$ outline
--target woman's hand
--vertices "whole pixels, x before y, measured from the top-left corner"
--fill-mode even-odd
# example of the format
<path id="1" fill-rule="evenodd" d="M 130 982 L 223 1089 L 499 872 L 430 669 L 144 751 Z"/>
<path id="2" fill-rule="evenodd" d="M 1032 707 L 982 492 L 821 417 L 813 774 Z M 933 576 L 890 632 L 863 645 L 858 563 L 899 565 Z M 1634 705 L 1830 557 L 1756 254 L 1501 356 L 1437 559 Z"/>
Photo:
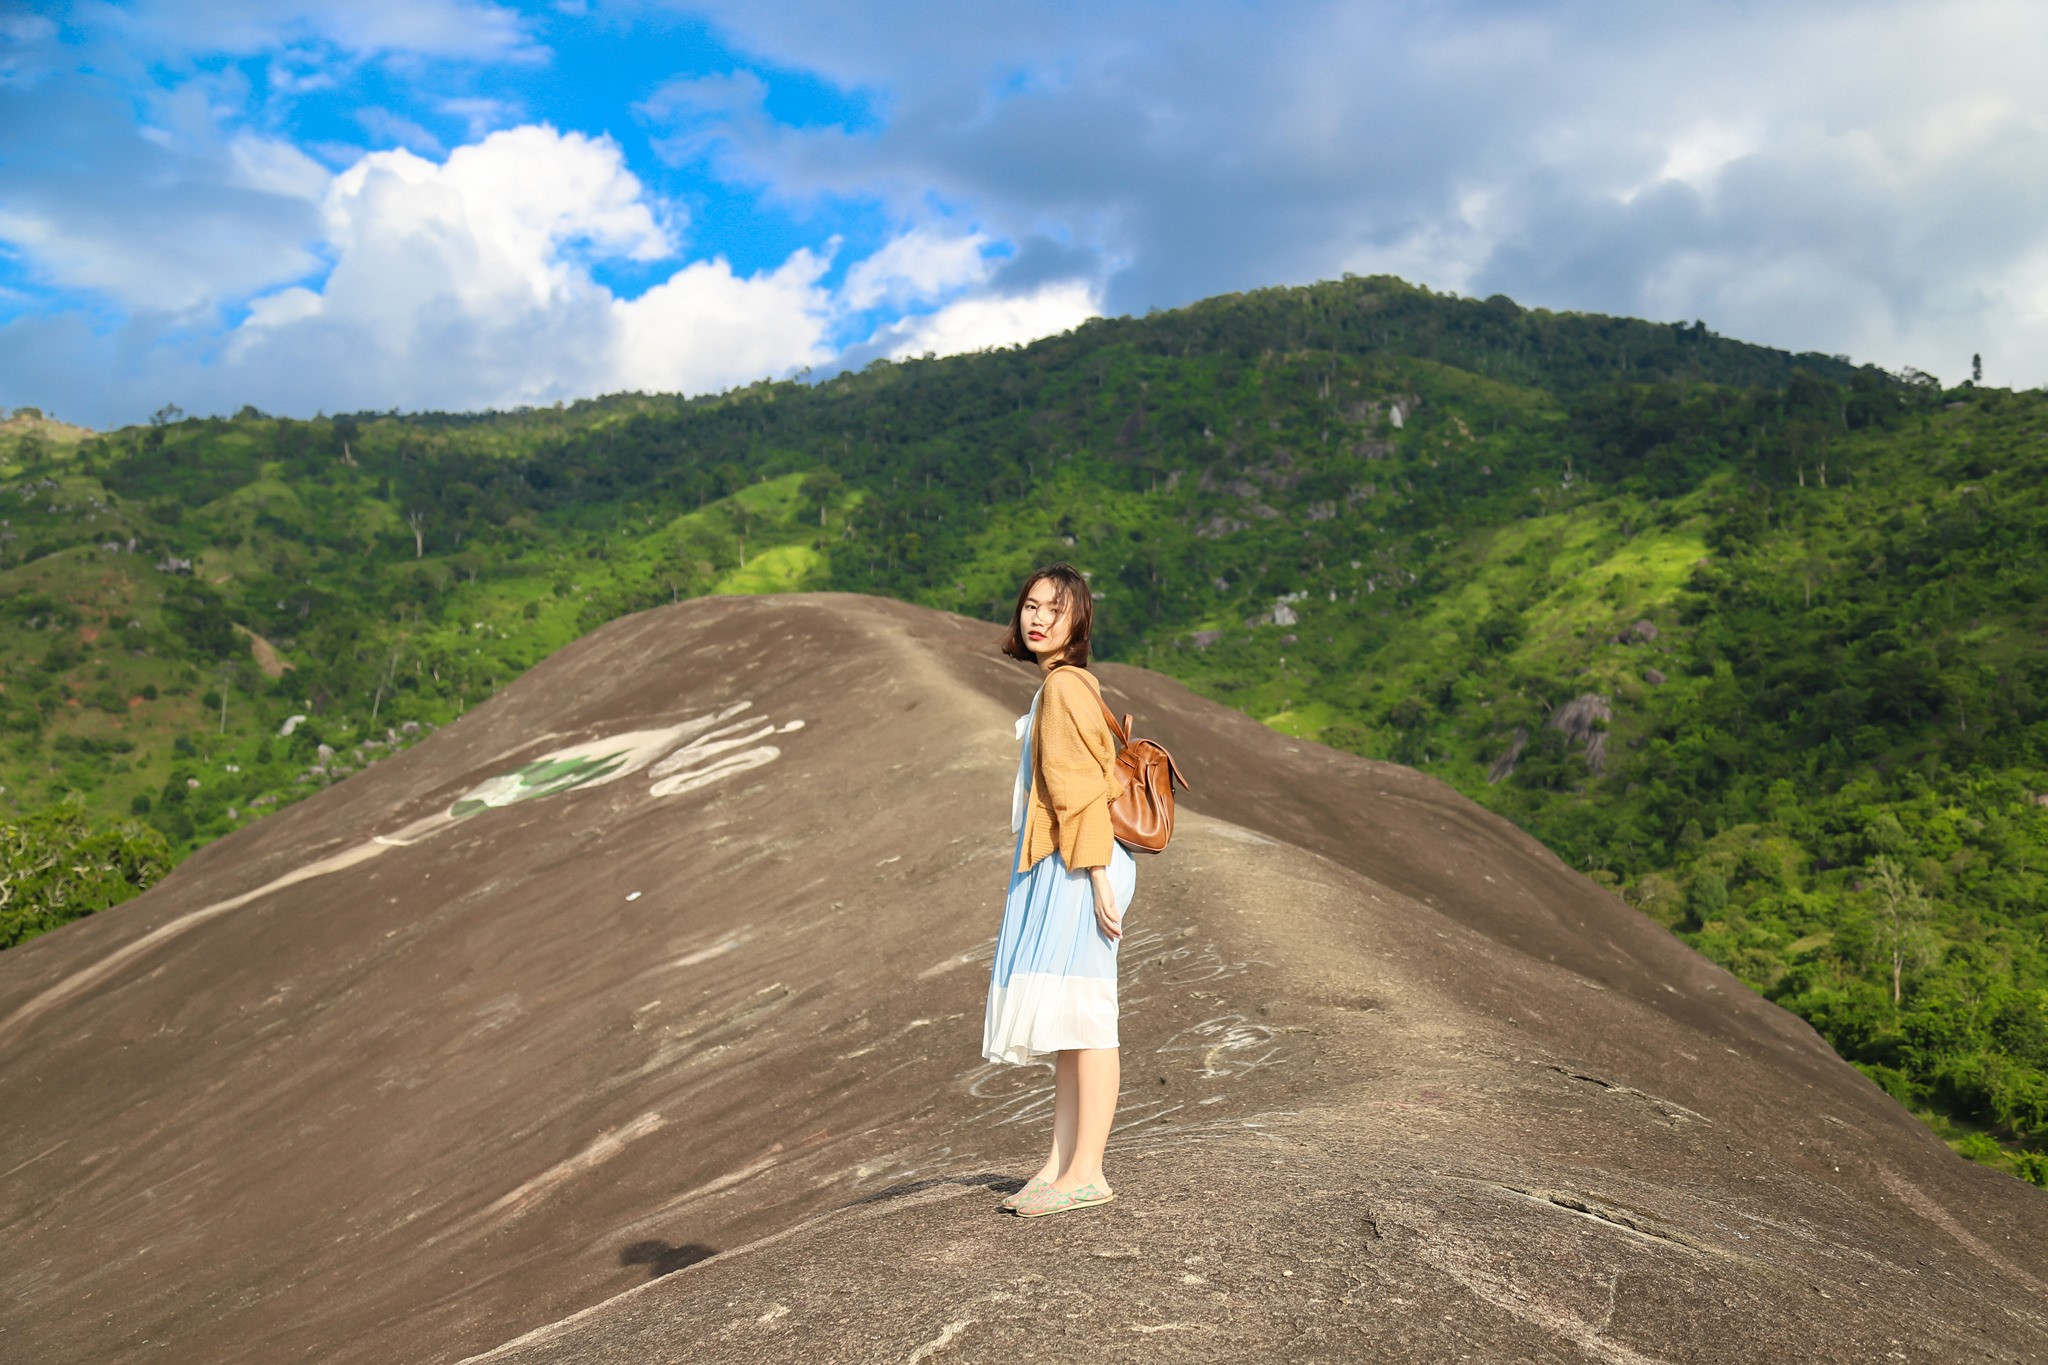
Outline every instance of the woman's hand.
<path id="1" fill-rule="evenodd" d="M 1121 909 L 1117 904 L 1115 892 L 1111 884 L 1107 867 L 1090 868 L 1090 877 L 1093 893 L 1095 916 L 1099 931 L 1113 943 L 1121 939 Z"/>

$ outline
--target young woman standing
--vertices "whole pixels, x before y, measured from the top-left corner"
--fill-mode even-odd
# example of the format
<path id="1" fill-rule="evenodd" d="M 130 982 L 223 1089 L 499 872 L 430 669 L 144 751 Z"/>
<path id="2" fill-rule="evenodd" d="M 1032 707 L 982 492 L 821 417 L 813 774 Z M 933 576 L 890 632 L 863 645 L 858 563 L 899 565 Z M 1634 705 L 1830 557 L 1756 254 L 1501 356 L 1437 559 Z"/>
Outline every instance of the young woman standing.
<path id="1" fill-rule="evenodd" d="M 1058 563 L 1034 572 L 1020 591 L 1003 651 L 1041 669 L 1041 683 L 1029 713 L 1017 722 L 1022 749 L 1013 800 L 1012 821 L 1018 840 L 988 996 L 983 1053 L 991 1061 L 1025 1065 L 1053 1056 L 1056 1080 L 1053 1139 L 1046 1162 L 1007 1205 L 1028 1218 L 1105 1204 L 1114 1198 L 1101 1164 L 1119 1090 L 1117 948 L 1135 884 L 1135 859 L 1113 838 L 1108 804 L 1120 794 L 1116 743 L 1100 700 L 1100 684 L 1088 670 L 1093 600 L 1086 579 L 1070 565 Z"/>

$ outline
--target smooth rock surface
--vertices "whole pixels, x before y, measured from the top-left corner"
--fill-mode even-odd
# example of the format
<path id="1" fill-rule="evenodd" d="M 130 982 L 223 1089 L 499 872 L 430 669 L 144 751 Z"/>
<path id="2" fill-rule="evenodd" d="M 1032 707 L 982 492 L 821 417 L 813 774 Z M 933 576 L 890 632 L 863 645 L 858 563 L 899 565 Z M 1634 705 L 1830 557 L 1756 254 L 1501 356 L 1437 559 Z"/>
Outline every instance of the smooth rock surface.
<path id="1" fill-rule="evenodd" d="M 633 1362 L 1095 1360 L 2010 1361 L 2048 1358 L 2048 1194 L 1960 1160 L 1813 1035 L 1516 831 L 1429 777 L 1290 740 L 1151 673 L 1104 666 L 1111 701 L 1172 750 L 1195 784 L 1172 849 L 1142 862 L 1123 952 L 1124 1088 L 1106 1208 L 1027 1223 L 995 1207 L 1047 1141 L 1048 1072 L 980 1063 L 981 1006 L 1010 851 L 1011 726 L 1036 678 L 994 652 L 994 627 L 872 598 L 816 595 L 694 601 L 612 623 L 429 740 L 203 851 L 143 898 L 0 956 L 0 1360 Z"/>

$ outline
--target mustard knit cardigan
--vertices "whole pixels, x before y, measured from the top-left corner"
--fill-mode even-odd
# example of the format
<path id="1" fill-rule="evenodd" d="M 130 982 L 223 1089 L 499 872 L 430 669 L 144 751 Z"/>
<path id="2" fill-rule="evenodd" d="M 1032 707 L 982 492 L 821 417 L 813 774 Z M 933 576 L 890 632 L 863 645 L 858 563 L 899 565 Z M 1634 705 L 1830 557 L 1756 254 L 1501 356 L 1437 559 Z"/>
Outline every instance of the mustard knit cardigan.
<path id="1" fill-rule="evenodd" d="M 1069 870 L 1083 870 L 1108 865 L 1114 843 L 1108 804 L 1124 791 L 1116 772 L 1116 743 L 1100 704 L 1100 683 L 1082 667 L 1056 667 L 1045 680 L 1033 731 L 1031 786 L 1018 871 L 1023 872 L 1057 849 Z"/>

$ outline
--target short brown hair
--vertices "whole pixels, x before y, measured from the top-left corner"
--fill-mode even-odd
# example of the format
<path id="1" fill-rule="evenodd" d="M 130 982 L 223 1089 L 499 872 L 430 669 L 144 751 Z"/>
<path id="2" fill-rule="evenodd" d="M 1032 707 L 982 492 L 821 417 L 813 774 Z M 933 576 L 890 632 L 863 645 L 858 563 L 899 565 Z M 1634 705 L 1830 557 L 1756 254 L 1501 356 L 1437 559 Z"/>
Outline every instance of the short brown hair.
<path id="1" fill-rule="evenodd" d="M 1050 581 L 1056 586 L 1065 602 L 1071 621 L 1070 635 L 1058 663 L 1085 667 L 1089 661 L 1092 627 L 1092 594 L 1086 577 L 1069 563 L 1061 561 L 1037 569 L 1024 580 L 1014 604 L 1007 633 L 1000 646 L 1004 654 L 1023 661 L 1036 662 L 1037 657 L 1029 648 L 1021 628 L 1021 611 L 1032 589 L 1041 581 Z"/>

